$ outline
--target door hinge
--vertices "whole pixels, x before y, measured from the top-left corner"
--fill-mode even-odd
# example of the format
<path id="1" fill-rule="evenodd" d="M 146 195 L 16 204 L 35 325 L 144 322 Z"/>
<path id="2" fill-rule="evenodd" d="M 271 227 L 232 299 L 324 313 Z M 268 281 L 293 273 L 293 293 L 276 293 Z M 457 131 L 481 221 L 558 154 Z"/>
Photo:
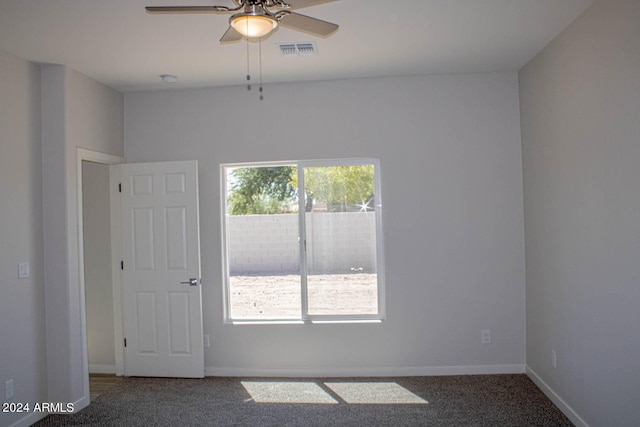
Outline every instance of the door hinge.
<path id="1" fill-rule="evenodd" d="M 122 185 L 120 182 L 118 185 L 118 192 L 121 193 L 122 193 Z"/>
<path id="2" fill-rule="evenodd" d="M 122 260 L 120 264 L 121 270 L 124 270 L 124 261 Z"/>
<path id="3" fill-rule="evenodd" d="M 124 347 L 127 347 L 127 341 L 125 337 L 124 340 Z"/>

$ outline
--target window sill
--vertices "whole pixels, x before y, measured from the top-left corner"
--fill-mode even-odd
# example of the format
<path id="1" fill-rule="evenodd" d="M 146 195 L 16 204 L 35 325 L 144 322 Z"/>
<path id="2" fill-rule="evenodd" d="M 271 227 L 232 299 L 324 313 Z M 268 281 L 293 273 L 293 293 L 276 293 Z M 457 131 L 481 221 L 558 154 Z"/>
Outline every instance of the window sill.
<path id="1" fill-rule="evenodd" d="M 306 325 L 310 324 L 314 325 L 327 324 L 379 324 L 383 323 L 383 319 L 314 319 L 302 320 L 293 319 L 289 320 L 226 320 L 224 325 L 241 326 L 285 325 Z"/>

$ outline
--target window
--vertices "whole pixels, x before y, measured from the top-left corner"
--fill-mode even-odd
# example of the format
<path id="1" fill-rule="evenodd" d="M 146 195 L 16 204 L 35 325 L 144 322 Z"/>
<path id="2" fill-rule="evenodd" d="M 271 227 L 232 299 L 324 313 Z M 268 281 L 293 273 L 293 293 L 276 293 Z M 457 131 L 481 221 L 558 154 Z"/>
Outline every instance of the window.
<path id="1" fill-rule="evenodd" d="M 307 161 L 261 164 L 222 165 L 224 224 L 225 314 L 228 321 L 284 321 L 298 320 L 323 321 L 380 320 L 384 314 L 381 234 L 381 203 L 379 161 L 370 159 L 353 160 Z"/>

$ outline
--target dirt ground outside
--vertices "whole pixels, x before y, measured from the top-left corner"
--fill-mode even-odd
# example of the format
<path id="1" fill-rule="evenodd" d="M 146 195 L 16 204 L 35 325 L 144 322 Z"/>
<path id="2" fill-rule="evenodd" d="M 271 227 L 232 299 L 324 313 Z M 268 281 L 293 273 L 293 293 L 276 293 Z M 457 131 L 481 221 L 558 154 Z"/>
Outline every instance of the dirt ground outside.
<path id="1" fill-rule="evenodd" d="M 230 276 L 230 294 L 231 318 L 236 320 L 247 319 L 299 319 L 301 315 L 301 279 L 299 275 L 257 275 L 253 276 Z M 345 315 L 374 314 L 378 313 L 377 300 L 377 274 L 359 274 L 329 274 L 308 276 L 309 315 Z"/>

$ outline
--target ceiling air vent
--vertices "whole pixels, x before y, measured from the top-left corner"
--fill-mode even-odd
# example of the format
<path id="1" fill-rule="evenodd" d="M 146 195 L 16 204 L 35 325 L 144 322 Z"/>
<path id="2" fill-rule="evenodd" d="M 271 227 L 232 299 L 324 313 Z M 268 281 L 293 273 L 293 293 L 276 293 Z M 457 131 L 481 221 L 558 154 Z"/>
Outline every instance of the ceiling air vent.
<path id="1" fill-rule="evenodd" d="M 304 42 L 300 43 L 283 43 L 278 45 L 280 49 L 281 55 L 285 57 L 298 56 L 306 56 L 313 55 L 317 54 L 317 50 L 315 42 Z"/>

